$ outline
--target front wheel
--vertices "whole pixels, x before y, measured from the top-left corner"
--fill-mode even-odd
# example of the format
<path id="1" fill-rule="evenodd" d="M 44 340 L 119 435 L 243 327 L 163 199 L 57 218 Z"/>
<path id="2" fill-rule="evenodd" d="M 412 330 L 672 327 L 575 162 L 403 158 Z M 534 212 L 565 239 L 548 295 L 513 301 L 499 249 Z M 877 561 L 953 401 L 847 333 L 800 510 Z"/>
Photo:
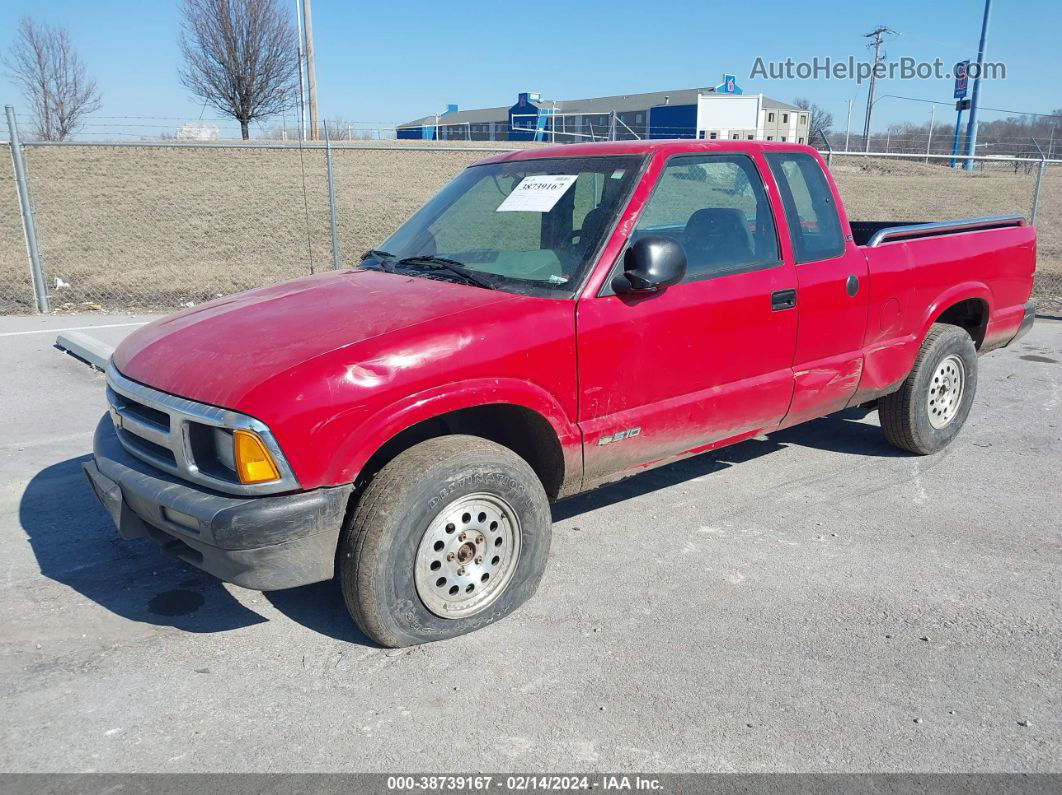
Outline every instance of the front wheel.
<path id="1" fill-rule="evenodd" d="M 525 461 L 510 450 L 485 439 L 461 434 L 431 439 L 409 448 L 386 465 L 366 488 L 346 528 L 340 550 L 340 577 L 346 606 L 360 629 L 374 641 L 388 647 L 407 646 L 464 634 L 501 619 L 533 595 L 544 570 L 551 537 L 551 518 L 547 497 L 535 473 Z"/>
<path id="2" fill-rule="evenodd" d="M 899 448 L 921 455 L 934 453 L 948 445 L 960 431 L 971 409 L 977 386 L 977 353 L 969 334 L 961 328 L 945 324 L 934 324 L 923 343 L 911 372 L 898 391 L 884 397 L 879 401 L 879 415 L 887 440 Z"/>

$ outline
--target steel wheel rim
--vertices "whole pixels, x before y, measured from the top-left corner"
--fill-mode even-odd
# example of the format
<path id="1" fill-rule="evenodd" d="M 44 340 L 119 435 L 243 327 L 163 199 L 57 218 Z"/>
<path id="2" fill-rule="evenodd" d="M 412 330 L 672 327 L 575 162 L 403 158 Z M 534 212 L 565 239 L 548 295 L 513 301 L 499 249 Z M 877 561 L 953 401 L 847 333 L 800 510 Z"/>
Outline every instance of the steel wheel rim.
<path id="1" fill-rule="evenodd" d="M 930 424 L 938 430 L 947 426 L 957 414 L 964 395 L 966 375 L 964 363 L 959 356 L 953 354 L 944 358 L 937 367 L 932 377 L 927 400 L 927 407 Z"/>
<path id="2" fill-rule="evenodd" d="M 520 555 L 520 525 L 516 512 L 507 501 L 493 494 L 475 493 L 457 499 L 441 510 L 426 529 L 418 548 L 414 566 L 414 579 L 418 595 L 427 609 L 441 618 L 456 619 L 474 615 L 486 609 L 502 595 L 513 578 Z"/>

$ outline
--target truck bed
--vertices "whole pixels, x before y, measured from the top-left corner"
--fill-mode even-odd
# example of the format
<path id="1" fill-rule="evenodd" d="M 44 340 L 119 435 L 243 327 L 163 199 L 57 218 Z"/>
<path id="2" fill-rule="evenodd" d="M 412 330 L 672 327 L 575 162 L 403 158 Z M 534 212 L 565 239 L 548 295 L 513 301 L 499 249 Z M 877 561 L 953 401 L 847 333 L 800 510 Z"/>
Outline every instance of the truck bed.
<path id="1" fill-rule="evenodd" d="M 1008 215 L 945 220 L 941 221 L 851 221 L 850 225 L 854 241 L 858 246 L 876 246 L 886 242 L 931 237 L 968 231 L 977 231 L 1024 225 L 1024 217 L 1017 215 Z"/>
<path id="2" fill-rule="evenodd" d="M 981 354 L 1008 343 L 1020 329 L 1025 318 L 1035 267 L 1035 231 L 1019 215 L 909 224 L 884 221 L 852 221 L 852 234 L 866 257 L 871 284 L 867 331 L 864 342 L 866 353 L 859 400 L 890 392 L 910 371 L 921 344 L 930 327 L 947 309 L 949 321 L 969 329 Z"/>

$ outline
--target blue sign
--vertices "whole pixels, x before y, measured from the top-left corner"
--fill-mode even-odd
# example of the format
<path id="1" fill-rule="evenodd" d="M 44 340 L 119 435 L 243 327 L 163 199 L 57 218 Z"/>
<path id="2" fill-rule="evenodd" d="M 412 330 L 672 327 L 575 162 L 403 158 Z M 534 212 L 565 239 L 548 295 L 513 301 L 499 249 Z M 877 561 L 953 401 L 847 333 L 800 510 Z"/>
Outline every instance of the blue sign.
<path id="1" fill-rule="evenodd" d="M 962 99 L 967 96 L 968 86 L 968 73 L 970 61 L 966 61 L 958 62 L 955 66 L 955 74 L 954 99 Z"/>
<path id="2" fill-rule="evenodd" d="M 732 74 L 724 74 L 722 83 L 715 87 L 715 92 L 718 93 L 739 95 L 743 94 L 742 89 L 736 84 L 736 76 Z"/>

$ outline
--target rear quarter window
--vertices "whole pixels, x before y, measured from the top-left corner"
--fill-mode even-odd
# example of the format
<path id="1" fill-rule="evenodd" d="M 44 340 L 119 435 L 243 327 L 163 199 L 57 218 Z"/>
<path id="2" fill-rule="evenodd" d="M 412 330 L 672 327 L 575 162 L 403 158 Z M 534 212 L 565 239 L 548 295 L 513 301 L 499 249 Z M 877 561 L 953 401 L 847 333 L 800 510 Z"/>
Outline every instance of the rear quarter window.
<path id="1" fill-rule="evenodd" d="M 808 154 L 783 152 L 765 154 L 766 159 L 779 188 L 786 214 L 787 224 L 793 244 L 797 264 L 833 259 L 842 255 L 845 249 L 845 242 L 835 199 L 818 161 Z"/>

